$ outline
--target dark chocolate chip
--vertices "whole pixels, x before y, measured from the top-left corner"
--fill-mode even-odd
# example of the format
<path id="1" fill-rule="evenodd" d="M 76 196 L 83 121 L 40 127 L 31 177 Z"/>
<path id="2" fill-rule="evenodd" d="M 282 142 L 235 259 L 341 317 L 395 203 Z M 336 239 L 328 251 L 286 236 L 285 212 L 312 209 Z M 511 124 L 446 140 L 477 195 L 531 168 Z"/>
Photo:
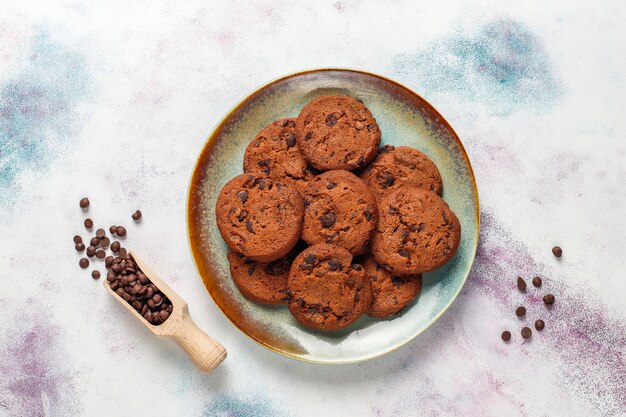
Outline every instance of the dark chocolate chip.
<path id="1" fill-rule="evenodd" d="M 334 212 L 329 212 L 323 215 L 322 215 L 320 219 L 322 228 L 329 228 L 333 226 L 335 224 L 336 220 L 336 216 Z"/>
<path id="2" fill-rule="evenodd" d="M 362 266 L 358 264 L 353 264 L 352 267 L 352 269 L 356 271 L 360 271 L 362 270 Z"/>
<path id="3" fill-rule="evenodd" d="M 105 259 L 105 266 L 106 268 L 110 268 L 113 263 L 113 257 L 111 256 L 107 256 Z"/>
<path id="4" fill-rule="evenodd" d="M 112 252 L 117 253 L 119 250 L 121 246 L 119 241 L 115 241 L 111 244 L 110 248 Z"/>
<path id="5" fill-rule="evenodd" d="M 422 231 L 425 227 L 425 224 L 424 223 L 420 223 L 417 227 L 417 231 L 418 233 Z"/>
<path id="6" fill-rule="evenodd" d="M 141 220 L 142 216 L 142 212 L 140 210 L 136 210 L 131 216 L 134 221 L 139 222 Z"/>
<path id="7" fill-rule="evenodd" d="M 517 286 L 520 291 L 525 291 L 527 287 L 527 285 L 525 281 L 522 277 L 518 277 L 517 280 Z"/>
<path id="8" fill-rule="evenodd" d="M 401 287 L 405 282 L 402 278 L 395 276 L 392 277 L 392 282 L 395 287 Z"/>
<path id="9" fill-rule="evenodd" d="M 88 198 L 84 197 L 79 202 L 80 207 L 84 209 L 88 208 L 90 204 L 90 202 Z"/>
<path id="10" fill-rule="evenodd" d="M 84 243 L 80 242 L 75 245 L 75 249 L 77 252 L 81 252 L 85 250 L 85 246 Z"/>
<path id="11" fill-rule="evenodd" d="M 510 331 L 504 331 L 501 336 L 502 340 L 507 342 L 511 339 L 511 335 Z"/>
<path id="12" fill-rule="evenodd" d="M 368 209 L 366 209 L 363 213 L 367 221 L 371 221 L 373 217 L 371 211 Z"/>
<path id="13" fill-rule="evenodd" d="M 246 228 L 250 233 L 254 233 L 254 231 L 251 220 L 249 219 L 247 219 L 246 222 Z"/>
<path id="14" fill-rule="evenodd" d="M 103 248 L 107 248 L 110 244 L 110 239 L 108 237 L 104 237 L 100 239 L 100 246 Z"/>
<path id="15" fill-rule="evenodd" d="M 560 258 L 562 255 L 562 249 L 558 246 L 556 246 L 552 248 L 552 252 L 555 257 Z"/>
<path id="16" fill-rule="evenodd" d="M 266 182 L 262 179 L 259 179 L 257 183 L 260 190 L 264 190 L 267 186 Z"/>
<path id="17" fill-rule="evenodd" d="M 295 146 L 296 142 L 296 137 L 293 133 L 289 133 L 286 137 L 286 142 L 288 147 L 290 148 Z"/>
<path id="18" fill-rule="evenodd" d="M 532 283 L 534 286 L 538 288 L 541 287 L 542 283 L 542 279 L 538 276 L 533 278 Z"/>
<path id="19" fill-rule="evenodd" d="M 317 260 L 317 256 L 313 254 L 308 254 L 304 257 L 304 261 L 308 264 L 314 264 Z"/>
<path id="20" fill-rule="evenodd" d="M 82 237 L 78 235 L 76 235 L 73 237 L 73 241 L 75 244 L 82 243 Z"/>
<path id="21" fill-rule="evenodd" d="M 393 185 L 395 181 L 395 176 L 389 173 L 386 173 L 385 172 L 383 182 L 384 180 L 384 185 L 385 187 L 389 187 Z"/>
<path id="22" fill-rule="evenodd" d="M 105 235 L 105 233 L 104 229 L 100 228 L 96 231 L 96 237 L 100 238 L 100 239 L 104 237 Z"/>
<path id="23" fill-rule="evenodd" d="M 300 264 L 299 268 L 303 270 L 307 270 L 309 271 L 313 270 L 313 265 L 305 262 L 304 262 Z"/>
<path id="24" fill-rule="evenodd" d="M 85 228 L 90 229 L 94 228 L 93 227 L 93 222 L 90 218 L 86 218 L 88 219 L 85 219 L 84 224 Z"/>
<path id="25" fill-rule="evenodd" d="M 526 315 L 526 308 L 522 306 L 521 306 L 516 309 L 515 313 L 518 317 L 522 317 Z"/>
<path id="26" fill-rule="evenodd" d="M 313 138 L 313 133 L 312 131 L 308 131 L 305 136 L 305 140 L 308 141 Z"/>
<path id="27" fill-rule="evenodd" d="M 93 270 L 91 274 L 92 278 L 95 279 L 99 279 L 101 277 L 101 273 L 97 270 Z"/>
<path id="28" fill-rule="evenodd" d="M 402 249 L 398 251 L 398 253 L 399 255 L 407 258 L 410 258 L 410 255 L 408 251 L 404 249 Z"/>
<path id="29" fill-rule="evenodd" d="M 116 234 L 116 230 L 117 226 L 113 225 L 112 224 L 109 228 L 109 232 L 113 235 Z"/>
<path id="30" fill-rule="evenodd" d="M 532 330 L 528 327 L 523 327 L 521 331 L 521 336 L 525 339 L 529 339 L 532 335 Z"/>
<path id="31" fill-rule="evenodd" d="M 96 237 L 92 237 L 90 241 L 90 245 L 95 247 L 99 246 L 100 242 L 100 238 Z"/>
<path id="32" fill-rule="evenodd" d="M 338 121 L 337 116 L 333 113 L 332 113 L 326 117 L 326 125 L 328 126 L 332 126 L 336 125 L 337 121 Z"/>
<path id="33" fill-rule="evenodd" d="M 540 331 L 544 329 L 545 328 L 545 324 L 543 320 L 539 319 L 535 321 L 535 326 L 536 330 Z"/>
<path id="34" fill-rule="evenodd" d="M 336 185 L 337 184 L 331 181 L 327 184 L 326 188 L 330 190 L 331 189 L 333 189 Z"/>
<path id="35" fill-rule="evenodd" d="M 122 226 L 117 226 L 116 230 L 116 234 L 121 237 L 123 237 L 125 236 L 127 232 L 125 228 Z"/>
<path id="36" fill-rule="evenodd" d="M 81 258 L 79 261 L 79 266 L 84 269 L 86 269 L 89 265 L 89 260 L 86 258 Z"/>
<path id="37" fill-rule="evenodd" d="M 363 157 L 361 157 L 357 160 L 357 164 L 356 162 L 358 168 L 361 168 L 365 166 L 365 161 Z"/>
<path id="38" fill-rule="evenodd" d="M 548 294 L 543 297 L 543 300 L 546 305 L 552 305 L 555 301 L 555 296 L 551 294 Z"/>
<path id="39" fill-rule="evenodd" d="M 101 249 L 96 251 L 95 256 L 99 259 L 103 259 L 107 256 L 106 255 L 105 251 Z"/>
<path id="40" fill-rule="evenodd" d="M 91 257 L 95 255 L 96 250 L 94 246 L 88 246 L 86 250 L 86 253 L 88 257 Z"/>
<path id="41" fill-rule="evenodd" d="M 340 261 L 334 259 L 330 259 L 328 262 L 328 266 L 331 271 L 336 271 L 341 269 L 342 267 L 342 265 Z"/>

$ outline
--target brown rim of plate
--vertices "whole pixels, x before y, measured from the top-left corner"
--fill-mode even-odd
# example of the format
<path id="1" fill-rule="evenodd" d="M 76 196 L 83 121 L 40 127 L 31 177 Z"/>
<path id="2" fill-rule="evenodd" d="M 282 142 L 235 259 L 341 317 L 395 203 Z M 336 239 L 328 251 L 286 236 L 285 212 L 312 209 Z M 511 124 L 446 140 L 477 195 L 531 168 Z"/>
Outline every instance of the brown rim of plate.
<path id="1" fill-rule="evenodd" d="M 287 346 L 283 340 L 281 344 L 289 349 L 281 350 L 276 348 L 272 343 L 274 337 L 268 333 L 264 333 L 266 339 L 261 339 L 251 332 L 249 326 L 243 326 L 248 318 L 243 314 L 233 314 L 238 309 L 228 309 L 229 315 L 222 306 L 227 299 L 220 294 L 216 287 L 217 278 L 207 265 L 198 246 L 193 242 L 198 240 L 198 227 L 196 219 L 199 207 L 193 208 L 190 203 L 192 197 L 191 190 L 196 189 L 204 173 L 197 168 L 205 165 L 215 143 L 215 138 L 219 136 L 234 113 L 238 112 L 263 93 L 265 89 L 275 84 L 290 78 L 308 74 L 326 72 L 339 72 L 361 74 L 376 78 L 391 84 L 411 97 L 415 108 L 422 109 L 447 129 L 461 150 L 470 174 L 474 191 L 476 209 L 476 229 L 475 242 L 477 246 L 480 229 L 480 207 L 476 179 L 466 150 L 456 132 L 443 116 L 426 100 L 420 95 L 402 84 L 381 75 L 361 70 L 336 67 L 338 68 L 319 68 L 300 71 L 281 76 L 262 85 L 246 96 L 228 111 L 219 121 L 208 137 L 195 163 L 189 182 L 186 204 L 186 219 L 188 243 L 196 268 L 205 287 L 221 312 L 240 330 L 259 344 L 278 354 L 302 361 L 314 363 L 329 364 L 351 363 L 356 361 L 336 362 L 319 362 L 296 355 L 300 353 L 305 353 L 299 345 Z M 457 297 L 467 279 L 467 275 L 451 300 L 429 323 L 426 327 L 405 342 L 391 349 L 367 358 L 372 359 L 379 357 L 398 349 L 412 340 L 428 328 L 444 314 Z M 208 275 L 212 279 L 204 279 Z"/>

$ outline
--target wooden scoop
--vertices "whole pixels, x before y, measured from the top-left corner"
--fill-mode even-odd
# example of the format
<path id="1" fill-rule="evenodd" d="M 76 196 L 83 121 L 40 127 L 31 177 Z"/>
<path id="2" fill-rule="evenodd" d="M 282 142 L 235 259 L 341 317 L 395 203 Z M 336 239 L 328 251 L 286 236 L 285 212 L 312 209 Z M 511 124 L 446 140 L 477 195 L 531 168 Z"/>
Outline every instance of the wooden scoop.
<path id="1" fill-rule="evenodd" d="M 204 372 L 210 372 L 217 368 L 226 357 L 227 353 L 224 347 L 200 329 L 193 321 L 190 316 L 187 303 L 179 296 L 140 259 L 131 250 L 130 255 L 141 270 L 150 280 L 172 303 L 173 309 L 171 314 L 164 323 L 157 326 L 150 323 L 139 314 L 136 310 L 114 291 L 111 288 L 108 282 L 104 279 L 104 285 L 107 291 L 116 299 L 155 335 L 169 337 L 175 340 L 186 352 L 198 368 Z"/>

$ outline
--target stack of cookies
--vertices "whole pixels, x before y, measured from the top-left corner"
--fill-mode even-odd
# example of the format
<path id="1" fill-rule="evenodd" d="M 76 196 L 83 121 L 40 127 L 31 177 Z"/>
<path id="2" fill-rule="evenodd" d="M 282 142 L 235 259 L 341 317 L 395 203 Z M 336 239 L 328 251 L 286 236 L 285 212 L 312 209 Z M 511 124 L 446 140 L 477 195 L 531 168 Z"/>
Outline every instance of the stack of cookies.
<path id="1" fill-rule="evenodd" d="M 304 326 L 322 330 L 335 330 L 348 326 L 364 314 L 374 317 L 388 317 L 397 313 L 419 294 L 422 281 L 421 273 L 433 270 L 443 265 L 455 255 L 460 241 L 461 228 L 457 217 L 440 196 L 443 187 L 439 170 L 428 157 L 416 149 L 387 145 L 379 148 L 381 133 L 375 119 L 362 100 L 348 96 L 325 96 L 315 99 L 303 108 L 296 119 L 288 118 L 275 121 L 260 131 L 247 147 L 244 157 L 244 173 L 232 179 L 222 189 L 216 203 L 217 226 L 230 250 L 228 257 L 233 280 L 243 295 L 254 302 L 265 304 L 287 304 L 291 313 Z"/>

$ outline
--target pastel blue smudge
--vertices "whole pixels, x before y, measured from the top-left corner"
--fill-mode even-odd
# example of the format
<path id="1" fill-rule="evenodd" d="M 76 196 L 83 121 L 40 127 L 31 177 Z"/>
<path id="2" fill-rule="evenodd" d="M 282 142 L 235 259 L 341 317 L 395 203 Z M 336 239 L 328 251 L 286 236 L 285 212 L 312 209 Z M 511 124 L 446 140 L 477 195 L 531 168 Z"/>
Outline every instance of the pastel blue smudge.
<path id="1" fill-rule="evenodd" d="M 487 104 L 494 114 L 507 115 L 518 109 L 540 110 L 552 105 L 563 93 L 562 85 L 554 72 L 548 55 L 540 40 L 522 23 L 514 20 L 498 20 L 484 26 L 471 35 L 457 34 L 429 44 L 425 48 L 414 53 L 396 55 L 394 59 L 393 68 L 398 77 L 422 93 L 452 93 L 464 99 Z"/>
<path id="2" fill-rule="evenodd" d="M 274 408 L 269 401 L 258 396 L 251 400 L 243 399 L 231 394 L 222 393 L 217 395 L 209 402 L 204 406 L 203 417 L 275 417 L 286 416 L 285 413 Z"/>
<path id="3" fill-rule="evenodd" d="M 45 167 L 56 157 L 69 148 L 77 128 L 78 114 L 75 108 L 88 92 L 89 78 L 86 70 L 83 56 L 53 41 L 47 32 L 40 31 L 33 37 L 30 47 L 29 60 L 16 76 L 0 83 L 0 191 L 14 186 L 20 173 L 27 169 L 39 171 Z M 12 202 L 0 198 L 0 205 Z M 2 193 L 8 196 L 15 193 Z"/>

